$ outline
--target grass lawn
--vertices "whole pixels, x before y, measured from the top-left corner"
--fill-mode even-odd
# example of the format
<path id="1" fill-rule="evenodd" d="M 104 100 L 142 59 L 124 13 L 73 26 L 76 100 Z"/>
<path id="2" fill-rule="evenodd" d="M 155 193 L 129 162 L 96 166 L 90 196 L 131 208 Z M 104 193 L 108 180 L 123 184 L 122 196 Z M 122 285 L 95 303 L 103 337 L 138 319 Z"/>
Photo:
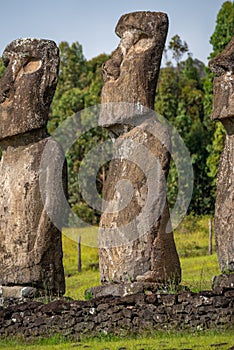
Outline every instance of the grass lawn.
<path id="1" fill-rule="evenodd" d="M 83 300 L 85 291 L 88 288 L 99 285 L 100 283 L 99 273 L 98 269 L 89 266 L 98 262 L 98 252 L 97 248 L 90 247 L 85 245 L 81 245 L 82 259 L 82 272 L 78 273 L 78 260 L 77 245 L 76 241 L 72 240 L 63 234 L 63 254 L 64 256 L 63 260 L 65 272 L 66 280 L 66 296 L 74 299 L 78 299 Z"/>
<path id="2" fill-rule="evenodd" d="M 187 216 L 175 231 L 174 235 L 177 248 L 180 258 L 182 270 L 182 285 L 188 286 L 191 290 L 196 292 L 203 290 L 211 289 L 212 279 L 214 275 L 220 274 L 216 251 L 212 256 L 208 255 L 209 236 L 209 217 L 205 216 L 203 217 Z M 64 263 L 66 278 L 66 296 L 76 299 L 84 299 L 84 291 L 88 288 L 99 285 L 99 270 L 89 266 L 98 264 L 98 250 L 94 247 L 97 240 L 97 228 L 93 228 L 87 232 L 83 230 L 65 230 L 63 237 Z M 82 272 L 78 274 L 77 269 L 78 264 L 77 243 L 79 234 L 82 236 L 82 242 L 88 243 L 81 245 L 82 255 Z M 213 247 L 215 247 L 214 239 L 213 241 Z"/>
<path id="3" fill-rule="evenodd" d="M 185 258 L 181 258 L 182 278 L 182 285 L 189 287 L 192 291 L 197 292 L 203 290 L 207 290 L 211 289 L 213 276 L 221 274 L 218 265 L 218 261 L 217 254 L 213 254 L 212 256 L 201 256 Z"/>
<path id="4" fill-rule="evenodd" d="M 216 350 L 218 349 L 225 350 L 233 349 L 234 341 L 234 335 L 230 332 L 223 332 L 221 333 L 209 331 L 201 333 L 168 333 L 166 332 L 156 333 L 149 336 L 127 337 L 102 336 L 89 339 L 82 339 L 76 342 L 72 342 L 55 337 L 50 339 L 42 339 L 35 342 L 30 342 L 22 344 L 19 342 L 14 341 L 0 342 L 0 348 L 6 350 L 10 349 L 21 350 L 29 349 L 32 350 L 41 350 L 45 349 L 52 350 L 75 349 L 109 350 L 174 350 L 181 349 L 188 350 L 190 349 L 205 350 L 211 349 Z"/>
<path id="5" fill-rule="evenodd" d="M 186 332 L 173 333 L 165 332 L 158 332 L 150 335 L 134 337 L 130 335 L 126 337 L 102 336 L 90 339 L 84 338 L 76 342 L 72 342 L 56 337 L 49 339 L 43 339 L 24 344 L 19 341 L 0 341 L 0 349 L 6 349 L 23 350 L 27 349 L 34 350 L 86 349 L 101 350 L 173 350 L 181 349 L 186 350 L 194 349 L 197 350 L 234 350 L 234 333 L 221 331 L 221 334 L 217 331 L 205 331 L 192 333 Z M 180 226 L 175 230 L 175 239 L 181 262 L 182 272 L 182 285 L 186 285 L 193 291 L 198 291 L 211 288 L 211 281 L 213 276 L 220 273 L 218 266 L 217 254 L 208 255 L 208 217 L 198 218 L 191 216 L 186 218 Z M 77 299 L 84 299 L 84 292 L 87 288 L 99 285 L 99 272 L 95 264 L 98 264 L 98 250 L 95 246 L 97 231 L 94 227 L 92 232 L 86 235 L 86 232 L 72 231 L 65 231 L 63 237 L 64 263 L 67 290 L 65 296 Z M 77 253 L 77 237 L 82 234 L 82 242 L 87 244 L 81 245 L 82 251 L 82 272 L 78 273 L 77 268 L 78 264 Z"/>

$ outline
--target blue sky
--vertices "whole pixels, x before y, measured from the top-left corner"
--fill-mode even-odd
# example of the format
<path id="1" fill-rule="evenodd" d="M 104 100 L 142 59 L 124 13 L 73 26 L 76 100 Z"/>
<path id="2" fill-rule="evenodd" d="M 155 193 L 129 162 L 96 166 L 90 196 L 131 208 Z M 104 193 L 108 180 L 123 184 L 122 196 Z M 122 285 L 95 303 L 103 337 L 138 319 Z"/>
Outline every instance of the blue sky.
<path id="1" fill-rule="evenodd" d="M 188 43 L 190 51 L 193 53 L 193 57 L 202 60 L 205 64 L 212 48 L 209 43 L 210 37 L 214 30 L 216 17 L 219 10 L 224 2 L 224 0 L 108 0 L 36 0 L 10 0 L 1 2 L 0 39 L 0 56 L 6 45 L 14 39 L 22 37 L 33 37 L 50 39 L 54 40 L 57 44 L 62 41 L 67 41 L 70 43 L 77 41 L 82 44 L 85 57 L 89 59 L 103 52 L 108 53 L 112 52 L 116 47 L 119 41 L 114 32 L 115 25 L 122 14 L 135 11 L 143 10 L 160 11 L 165 12 L 169 15 L 170 26 L 168 35 L 168 39 L 177 34 Z"/>

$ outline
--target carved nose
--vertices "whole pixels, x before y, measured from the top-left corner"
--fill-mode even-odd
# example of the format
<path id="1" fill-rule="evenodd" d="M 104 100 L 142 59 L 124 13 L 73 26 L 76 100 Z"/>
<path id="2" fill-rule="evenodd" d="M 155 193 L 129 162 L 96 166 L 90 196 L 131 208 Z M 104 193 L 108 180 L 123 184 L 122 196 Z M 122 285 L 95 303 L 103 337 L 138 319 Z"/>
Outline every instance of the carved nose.
<path id="1" fill-rule="evenodd" d="M 0 92 L 0 103 L 3 103 L 9 96 L 10 88 L 8 88 L 4 89 L 4 90 Z"/>
<path id="2" fill-rule="evenodd" d="M 209 66 L 211 70 L 216 76 L 220 76 L 230 71 L 233 75 L 234 73 L 234 52 L 233 48 L 234 40 L 234 35 L 233 37 L 228 45 L 219 55 L 214 58 L 209 62 Z"/>
<path id="3" fill-rule="evenodd" d="M 10 87 L 8 86 L 3 87 L 3 89 L 1 89 L 1 83 L 0 85 L 0 103 L 2 103 L 9 97 Z"/>

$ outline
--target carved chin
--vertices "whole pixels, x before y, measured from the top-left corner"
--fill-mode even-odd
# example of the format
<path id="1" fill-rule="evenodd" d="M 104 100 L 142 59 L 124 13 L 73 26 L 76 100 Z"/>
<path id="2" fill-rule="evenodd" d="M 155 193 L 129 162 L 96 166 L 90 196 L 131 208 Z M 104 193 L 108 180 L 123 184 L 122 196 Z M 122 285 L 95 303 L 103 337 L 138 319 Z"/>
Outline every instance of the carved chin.
<path id="1" fill-rule="evenodd" d="M 234 105 L 233 101 L 231 97 L 227 98 L 226 96 L 223 96 L 223 98 L 220 97 L 215 100 L 214 103 L 212 115 L 211 117 L 213 120 L 218 119 L 220 120 L 228 118 L 233 118 L 234 116 Z M 225 105 L 223 102 L 225 99 Z"/>
<path id="2" fill-rule="evenodd" d="M 214 97 L 213 110 L 211 118 L 214 119 L 224 119 L 228 118 L 233 117 L 234 110 L 233 95 L 233 87 L 231 83 L 231 82 L 226 80 L 225 77 L 216 77 L 214 81 Z"/>

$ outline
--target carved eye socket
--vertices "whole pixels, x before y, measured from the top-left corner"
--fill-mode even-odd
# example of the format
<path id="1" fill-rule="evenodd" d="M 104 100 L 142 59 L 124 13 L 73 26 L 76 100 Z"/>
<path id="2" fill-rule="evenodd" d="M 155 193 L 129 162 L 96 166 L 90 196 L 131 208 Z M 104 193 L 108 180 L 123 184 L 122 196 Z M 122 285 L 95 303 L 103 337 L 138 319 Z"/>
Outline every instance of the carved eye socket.
<path id="1" fill-rule="evenodd" d="M 30 74 L 35 72 L 40 69 L 42 63 L 40 59 L 35 58 L 31 58 L 23 67 L 23 74 Z"/>

